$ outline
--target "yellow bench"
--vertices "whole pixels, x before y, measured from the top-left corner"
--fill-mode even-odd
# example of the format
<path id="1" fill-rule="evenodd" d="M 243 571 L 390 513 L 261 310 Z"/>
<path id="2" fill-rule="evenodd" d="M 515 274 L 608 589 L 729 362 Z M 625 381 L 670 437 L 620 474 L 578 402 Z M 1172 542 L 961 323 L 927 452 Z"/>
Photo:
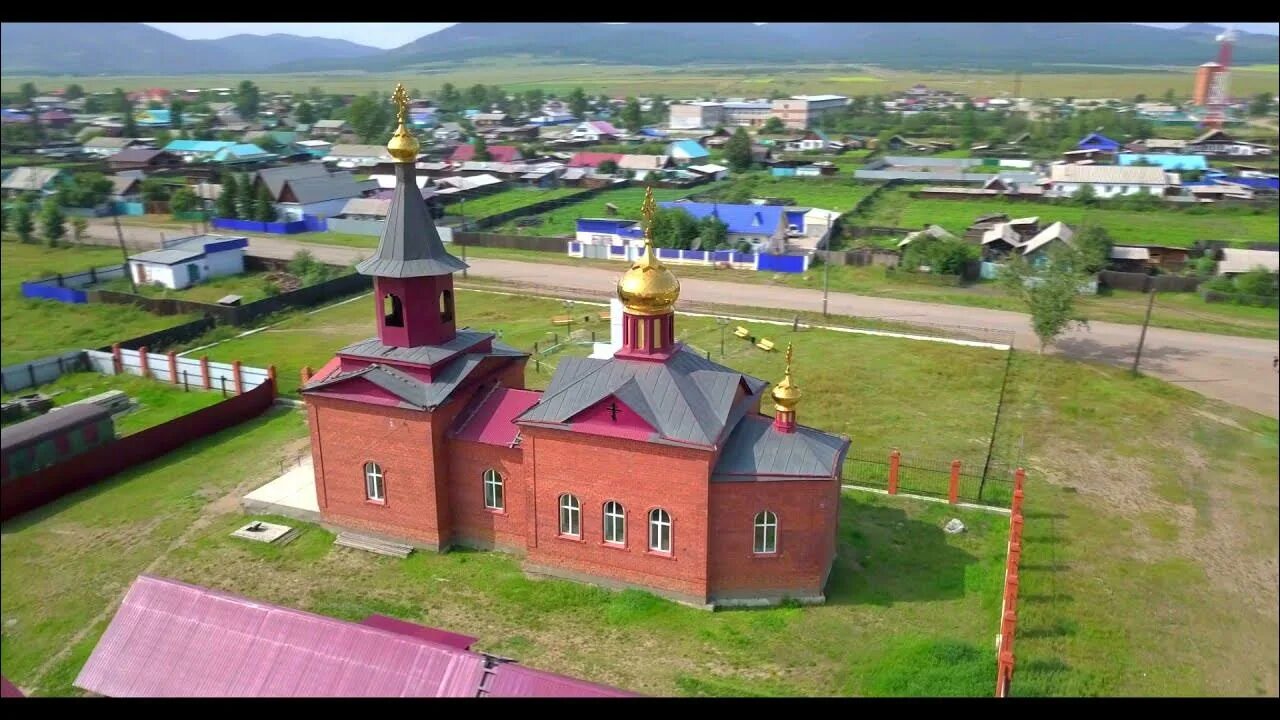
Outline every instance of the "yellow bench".
<path id="1" fill-rule="evenodd" d="M 768 351 L 772 351 L 776 348 L 773 342 L 767 339 L 762 339 L 756 343 L 756 346 L 763 350 Z"/>
<path id="2" fill-rule="evenodd" d="M 739 338 L 746 339 L 750 334 L 747 328 L 741 326 L 737 326 L 733 334 Z"/>
<path id="3" fill-rule="evenodd" d="M 573 321 L 571 317 L 567 315 L 562 315 L 558 316 L 551 317 L 551 323 L 556 326 L 564 326 L 572 324 Z"/>
<path id="4" fill-rule="evenodd" d="M 605 311 L 598 314 L 599 319 L 603 321 L 607 321 L 611 319 L 609 311 Z"/>

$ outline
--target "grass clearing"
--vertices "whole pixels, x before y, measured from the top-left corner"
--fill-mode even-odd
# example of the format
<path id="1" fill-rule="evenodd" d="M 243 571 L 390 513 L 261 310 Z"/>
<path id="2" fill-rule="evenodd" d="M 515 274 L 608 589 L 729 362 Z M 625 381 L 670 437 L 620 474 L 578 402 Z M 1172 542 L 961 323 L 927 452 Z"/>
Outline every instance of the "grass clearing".
<path id="1" fill-rule="evenodd" d="M 23 298 L 20 283 L 60 273 L 67 274 L 121 262 L 121 254 L 117 249 L 80 246 L 51 249 L 44 246 L 11 241 L 7 237 L 0 247 L 0 306 L 0 363 L 10 365 L 73 349 L 102 347 L 116 341 L 130 338 L 196 319 L 196 315 L 158 316 L 134 306 L 92 304 L 69 305 L 55 301 Z"/>
<path id="2" fill-rule="evenodd" d="M 752 174 L 754 194 L 759 197 L 773 197 L 787 199 L 789 205 L 819 208 L 841 212 L 848 212 L 864 197 L 874 190 L 878 185 L 845 178 L 815 178 L 775 177 L 770 175 Z M 718 189 L 722 193 L 732 186 L 727 183 L 721 183 L 710 191 L 714 195 Z"/>
<path id="3" fill-rule="evenodd" d="M 184 391 L 181 385 L 175 385 L 131 375 L 101 375 L 90 371 L 65 374 L 53 382 L 34 388 L 27 388 L 16 394 L 42 393 L 50 396 L 56 406 L 62 406 L 113 390 L 124 391 L 136 403 L 127 413 L 115 416 L 114 421 L 117 436 L 129 435 L 220 402 L 223 398 L 219 392 L 207 392 L 200 390 Z M 4 394 L 5 401 L 14 395 Z M 199 383 L 197 378 L 194 383 L 198 387 Z"/>
<path id="4" fill-rule="evenodd" d="M 149 285 L 143 284 L 136 285 L 136 294 L 150 298 L 183 300 L 192 302 L 215 303 L 226 295 L 238 295 L 242 297 L 242 303 L 247 304 L 268 297 L 267 286 L 269 272 L 250 272 L 242 274 L 213 278 L 180 290 L 171 289 L 158 283 Z M 118 278 L 107 283 L 103 283 L 95 288 L 125 293 L 134 293 L 134 288 L 127 278 Z"/>
<path id="5" fill-rule="evenodd" d="M 615 190 L 609 190 L 585 200 L 567 203 L 552 210 L 538 214 L 544 220 L 541 225 L 519 226 L 513 219 L 494 231 L 501 233 L 551 237 L 570 237 L 576 233 L 576 219 L 581 218 L 595 218 L 616 217 L 624 219 L 638 219 L 645 192 L 644 187 L 629 187 Z M 698 190 L 657 188 L 654 192 L 655 201 L 660 202 L 678 199 Z M 611 215 L 605 204 L 614 204 L 617 208 L 617 215 Z"/>
<path id="6" fill-rule="evenodd" d="M 959 235 L 979 216 L 992 213 L 1006 213 L 1013 217 L 1036 215 L 1042 218 L 1042 226 L 1054 221 L 1061 221 L 1073 226 L 1096 224 L 1106 229 L 1117 243 L 1154 244 L 1187 247 L 1199 240 L 1226 240 L 1234 243 L 1273 242 L 1280 234 L 1280 221 L 1273 209 L 1258 212 L 1235 208 L 1213 208 L 1202 211 L 1170 210 L 1137 211 L 1012 201 L 1003 199 L 959 200 L 911 198 L 907 188 L 882 193 L 863 215 L 845 219 L 852 224 L 912 228 L 937 224 Z"/>
<path id="7" fill-rule="evenodd" d="M 514 210 L 534 204 L 559 199 L 582 192 L 583 188 L 569 187 L 559 187 L 550 189 L 528 188 L 512 188 L 466 200 L 453 203 L 447 206 L 449 214 L 465 215 L 468 219 L 473 220 Z"/>

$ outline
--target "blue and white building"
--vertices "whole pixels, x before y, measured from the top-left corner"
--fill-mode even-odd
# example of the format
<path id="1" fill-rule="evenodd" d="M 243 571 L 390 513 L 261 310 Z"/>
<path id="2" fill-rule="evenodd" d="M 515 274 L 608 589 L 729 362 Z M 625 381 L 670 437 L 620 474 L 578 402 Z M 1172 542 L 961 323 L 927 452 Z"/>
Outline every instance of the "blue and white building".
<path id="1" fill-rule="evenodd" d="M 162 248 L 129 256 L 129 270 L 138 284 L 157 284 L 172 289 L 183 289 L 216 277 L 241 274 L 245 271 L 244 258 L 248 242 L 246 237 L 227 236 L 211 234 L 172 239 L 164 242 Z"/>

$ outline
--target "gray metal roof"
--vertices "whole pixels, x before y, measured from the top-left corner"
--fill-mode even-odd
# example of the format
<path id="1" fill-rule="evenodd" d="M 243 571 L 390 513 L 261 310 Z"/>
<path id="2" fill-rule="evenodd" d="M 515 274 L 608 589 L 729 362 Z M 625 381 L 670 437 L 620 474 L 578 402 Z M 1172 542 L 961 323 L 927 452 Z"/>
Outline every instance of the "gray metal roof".
<path id="1" fill-rule="evenodd" d="M 420 380 L 391 366 L 375 363 L 355 371 L 335 374 L 303 387 L 302 391 L 307 392 L 336 384 L 359 377 L 393 394 L 402 401 L 402 406 L 431 410 L 446 402 L 457 388 L 488 358 L 520 357 L 528 354 L 495 341 L 492 352 L 468 353 L 454 359 L 428 382 Z"/>
<path id="2" fill-rule="evenodd" d="M 397 182 L 378 247 L 374 254 L 357 265 L 357 271 L 367 275 L 398 278 L 445 275 L 465 269 L 468 265 L 446 251 L 417 187 L 413 163 L 396 163 Z"/>
<path id="3" fill-rule="evenodd" d="M 492 333 L 464 329 L 457 331 L 454 338 L 443 344 L 413 347 L 386 346 L 376 337 L 349 345 L 339 350 L 338 354 L 361 357 L 373 360 L 385 359 L 424 365 L 431 365 L 475 346 L 485 339 L 494 337 Z M 510 347 L 495 341 L 491 344 L 496 351 L 499 347 L 517 352 Z"/>
<path id="4" fill-rule="evenodd" d="M 312 177 L 292 178 L 284 181 L 295 198 L 294 202 L 305 204 L 321 202 L 328 200 L 359 197 L 363 191 L 361 184 L 349 173 L 343 172 Z"/>
<path id="5" fill-rule="evenodd" d="M 265 183 L 273 199 L 278 199 L 286 181 L 307 178 L 324 177 L 328 176 L 328 171 L 321 163 L 303 163 L 295 165 L 259 170 L 255 176 L 255 180 L 259 180 Z"/>
<path id="6" fill-rule="evenodd" d="M 0 432 L 0 448 L 5 452 L 52 437 L 71 427 L 108 418 L 112 415 L 109 410 L 97 405 L 69 405 L 62 408 L 52 410 L 43 415 L 3 428 Z"/>
<path id="7" fill-rule="evenodd" d="M 791 433 L 779 432 L 772 427 L 773 419 L 766 416 L 747 416 L 738 423 L 728 438 L 712 473 L 712 481 L 738 481 L 769 477 L 831 478 L 838 475 L 844 454 L 850 443 L 849 439 L 833 435 L 811 428 L 799 426 Z"/>
<path id="8" fill-rule="evenodd" d="M 188 249 L 157 249 L 129 256 L 129 260 L 164 265 L 172 265 L 196 259 L 205 255 L 203 249 L 192 250 Z"/>
<path id="9" fill-rule="evenodd" d="M 682 347 L 665 362 L 657 362 L 614 358 L 605 360 L 567 357 L 561 361 L 551 382 L 539 403 L 517 417 L 516 422 L 566 423 L 579 413 L 612 395 L 633 410 L 657 431 L 654 438 L 712 446 L 718 442 L 731 422 L 738 385 L 744 382 L 752 395 L 758 394 L 768 382 L 712 362 Z"/>

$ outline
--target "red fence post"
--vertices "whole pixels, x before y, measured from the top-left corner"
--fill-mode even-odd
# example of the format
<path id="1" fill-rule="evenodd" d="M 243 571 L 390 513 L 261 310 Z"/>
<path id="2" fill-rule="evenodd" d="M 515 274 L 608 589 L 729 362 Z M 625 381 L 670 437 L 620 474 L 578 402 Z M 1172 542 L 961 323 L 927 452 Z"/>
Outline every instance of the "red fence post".
<path id="1" fill-rule="evenodd" d="M 951 470 L 949 488 L 949 502 L 955 505 L 958 501 L 959 478 L 961 466 L 961 462 L 958 458 L 951 462 Z"/>
<path id="2" fill-rule="evenodd" d="M 148 379 L 150 376 L 148 347 L 144 346 L 138 349 L 141 371 L 141 376 Z"/>
<path id="3" fill-rule="evenodd" d="M 276 368 L 274 364 L 268 366 L 268 378 L 272 386 L 272 392 L 273 400 L 278 394 L 277 382 L 276 377 L 277 377 Z"/>
<path id="4" fill-rule="evenodd" d="M 241 363 L 238 359 L 232 362 L 233 370 L 233 377 L 235 394 L 239 395 L 243 393 L 243 382 L 241 370 Z"/>
<path id="5" fill-rule="evenodd" d="M 200 365 L 203 389 L 211 389 L 211 378 L 209 368 L 209 361 L 207 355 L 205 355 L 200 357 Z"/>
<path id="6" fill-rule="evenodd" d="M 121 347 L 119 343 L 114 343 L 111 348 L 114 374 L 123 374 L 123 363 Z"/>
<path id="7" fill-rule="evenodd" d="M 167 353 L 168 366 L 171 382 L 173 384 L 179 384 L 177 371 L 176 354 L 172 350 Z"/>
<path id="8" fill-rule="evenodd" d="M 309 366 L 305 366 L 301 369 L 300 374 L 301 384 L 305 386 L 310 379 L 313 373 L 313 369 Z"/>
<path id="9" fill-rule="evenodd" d="M 1014 490 L 1013 499 L 1011 505 L 1011 514 L 1016 514 L 1020 515 L 1022 510 L 1022 506 L 1024 498 L 1024 492 L 1019 488 Z"/>
<path id="10" fill-rule="evenodd" d="M 890 456 L 888 486 L 888 494 L 897 494 L 898 490 L 900 457 L 900 451 L 895 447 L 891 452 Z"/>
<path id="11" fill-rule="evenodd" d="M 1015 473 L 1015 492 L 1022 491 L 1025 478 L 1025 470 L 1019 466 Z"/>

